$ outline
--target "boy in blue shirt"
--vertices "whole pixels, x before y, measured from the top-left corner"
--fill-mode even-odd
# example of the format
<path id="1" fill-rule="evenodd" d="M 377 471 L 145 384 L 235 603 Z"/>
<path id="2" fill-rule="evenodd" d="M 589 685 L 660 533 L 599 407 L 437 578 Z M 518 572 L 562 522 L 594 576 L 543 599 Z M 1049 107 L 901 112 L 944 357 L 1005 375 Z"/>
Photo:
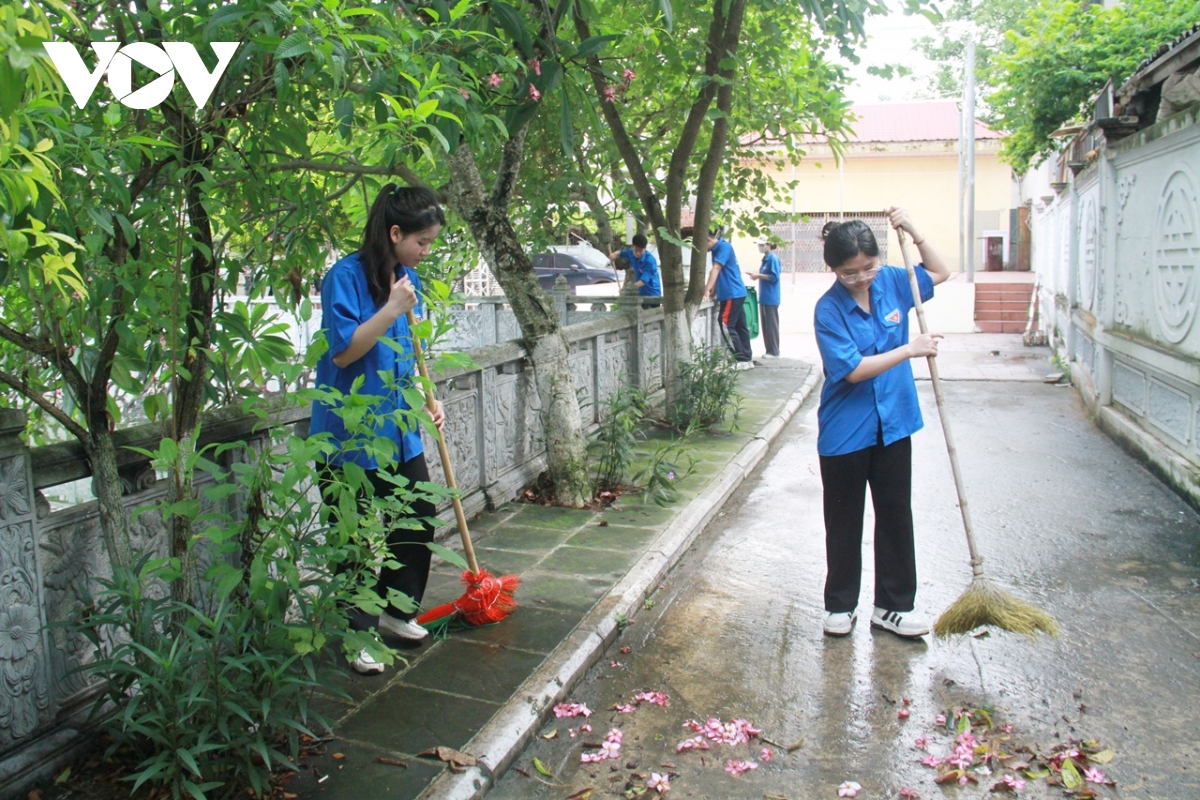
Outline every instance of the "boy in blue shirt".
<path id="1" fill-rule="evenodd" d="M 639 296 L 648 297 L 658 297 L 662 295 L 658 263 L 654 255 L 647 250 L 648 244 L 647 238 L 641 234 L 635 234 L 632 239 L 632 247 L 609 253 L 609 257 L 614 263 L 619 256 L 625 258 L 633 271 Z"/>
<path id="2" fill-rule="evenodd" d="M 738 364 L 738 369 L 749 369 L 753 367 L 750 339 L 744 311 L 744 302 L 747 294 L 736 256 L 730 243 L 714 231 L 709 231 L 708 248 L 712 256 L 712 267 L 706 283 L 705 297 L 715 297 L 719 307 L 719 320 L 724 337 Z"/>
<path id="3" fill-rule="evenodd" d="M 758 274 L 746 273 L 746 278 L 759 281 L 758 298 L 761 324 L 766 351 L 764 357 L 777 359 L 780 355 L 779 344 L 779 308 L 781 296 L 780 278 L 781 270 L 780 261 L 775 253 L 777 243 L 759 242 L 759 249 L 764 255 Z"/>

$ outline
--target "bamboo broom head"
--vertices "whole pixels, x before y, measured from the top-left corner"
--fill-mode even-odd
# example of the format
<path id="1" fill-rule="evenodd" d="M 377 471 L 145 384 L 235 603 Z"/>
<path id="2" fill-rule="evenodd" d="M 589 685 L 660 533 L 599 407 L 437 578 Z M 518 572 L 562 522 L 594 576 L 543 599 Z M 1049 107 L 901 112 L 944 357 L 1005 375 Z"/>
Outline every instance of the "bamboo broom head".
<path id="1" fill-rule="evenodd" d="M 996 586 L 982 575 L 977 575 L 964 593 L 939 617 L 934 626 L 935 635 L 942 636 L 964 634 L 983 626 L 992 626 L 1008 631 L 1032 636 L 1041 631 L 1053 637 L 1058 635 L 1059 630 L 1055 619 L 1050 615 L 1019 599 Z"/>

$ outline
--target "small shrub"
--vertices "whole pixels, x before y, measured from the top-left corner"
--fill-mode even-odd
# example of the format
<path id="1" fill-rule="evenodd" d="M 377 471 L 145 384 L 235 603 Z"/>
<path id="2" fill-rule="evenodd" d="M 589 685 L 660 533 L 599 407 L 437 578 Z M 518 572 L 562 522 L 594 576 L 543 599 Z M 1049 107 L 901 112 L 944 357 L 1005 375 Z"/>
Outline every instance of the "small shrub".
<path id="1" fill-rule="evenodd" d="M 722 423 L 731 415 L 730 429 L 736 428 L 741 399 L 736 391 L 737 375 L 734 362 L 725 348 L 717 347 L 713 348 L 693 347 L 691 362 L 681 362 L 681 389 L 678 401 L 667 412 L 667 422 L 676 430 L 686 432 L 706 429 Z"/>
<path id="2" fill-rule="evenodd" d="M 648 402 L 644 392 L 638 387 L 623 384 L 610 398 L 602 410 L 599 425 L 592 435 L 592 440 L 589 444 L 589 453 L 595 464 L 595 493 L 618 490 L 637 456 L 636 445 L 646 437 L 642 428 L 648 409 Z"/>
<path id="3" fill-rule="evenodd" d="M 655 450 L 648 464 L 633 476 L 633 483 L 642 487 L 644 500 L 653 500 L 656 504 L 665 506 L 675 501 L 678 493 L 677 484 L 695 471 L 696 460 L 684 445 L 685 438 L 664 443 Z"/>

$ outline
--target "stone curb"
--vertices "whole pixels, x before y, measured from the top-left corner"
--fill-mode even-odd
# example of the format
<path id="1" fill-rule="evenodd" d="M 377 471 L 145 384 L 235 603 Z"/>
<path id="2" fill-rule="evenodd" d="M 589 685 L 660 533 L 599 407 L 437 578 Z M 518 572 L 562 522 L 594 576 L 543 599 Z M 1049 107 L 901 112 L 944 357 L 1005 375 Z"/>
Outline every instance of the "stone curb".
<path id="1" fill-rule="evenodd" d="M 480 764 L 460 773 L 444 772 L 419 795 L 417 800 L 480 800 L 492 787 L 494 777 L 506 770 L 539 730 L 546 709 L 563 700 L 619 633 L 617 615 L 632 616 L 734 492 L 768 452 L 769 447 L 820 381 L 821 372 L 812 366 L 803 384 L 708 486 L 672 520 L 639 561 L 594 607 L 571 633 L 463 749 L 478 756 Z"/>

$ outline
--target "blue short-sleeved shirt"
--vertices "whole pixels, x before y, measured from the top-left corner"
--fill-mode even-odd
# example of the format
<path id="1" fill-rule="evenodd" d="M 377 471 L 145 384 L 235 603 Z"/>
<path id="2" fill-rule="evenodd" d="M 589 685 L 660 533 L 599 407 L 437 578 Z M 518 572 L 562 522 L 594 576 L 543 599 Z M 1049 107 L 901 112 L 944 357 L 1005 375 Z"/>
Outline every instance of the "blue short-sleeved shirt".
<path id="1" fill-rule="evenodd" d="M 817 302 L 814 317 L 816 338 L 823 364 L 825 379 L 818 411 L 818 453 L 822 456 L 843 455 L 876 445 L 881 426 L 885 446 L 921 430 L 923 426 L 910 360 L 906 360 L 875 377 L 852 384 L 845 379 L 865 357 L 887 352 L 909 342 L 908 312 L 914 306 L 910 284 L 905 269 L 885 265 L 879 272 L 869 288 L 871 313 L 864 312 L 839 280 Z M 932 279 L 921 264 L 916 269 L 923 303 L 934 295 Z"/>
<path id="2" fill-rule="evenodd" d="M 727 240 L 720 238 L 712 249 L 711 253 L 713 264 L 721 264 L 716 283 L 716 298 L 718 302 L 744 297 L 747 293 L 734 250 Z"/>
<path id="3" fill-rule="evenodd" d="M 779 306 L 781 301 L 781 290 L 780 283 L 781 265 L 776 253 L 769 251 L 765 254 L 758 272 L 763 275 L 769 275 L 771 279 L 759 278 L 758 305 Z"/>
<path id="4" fill-rule="evenodd" d="M 321 285 L 322 313 L 321 329 L 330 345 L 317 364 L 316 383 L 319 388 L 334 388 L 348 395 L 354 381 L 361 376 L 364 381 L 357 393 L 382 398 L 370 408 L 375 417 L 374 430 L 376 436 L 389 439 L 397 444 L 396 460 L 403 462 L 421 454 L 424 448 L 418 426 L 401 428 L 391 412 L 410 408 L 399 390 L 412 386 L 415 362 L 412 349 L 412 339 L 406 315 L 399 316 L 384 335 L 400 346 L 401 353 L 378 341 L 360 358 L 343 369 L 334 364 L 333 357 L 345 350 L 358 326 L 372 317 L 380 307 L 371 296 L 359 254 L 355 252 L 331 266 Z M 309 434 L 329 432 L 335 441 L 346 444 L 349 438 L 344 420 L 324 403 L 314 400 Z M 352 462 L 366 469 L 378 469 L 378 459 L 371 452 L 352 446 L 331 457 L 331 463 Z M 413 313 L 419 318 L 423 316 L 420 278 L 413 268 L 396 265 L 397 279 L 404 270 L 417 291 L 418 304 Z"/>
<path id="5" fill-rule="evenodd" d="M 625 248 L 620 251 L 620 255 L 628 261 L 634 271 L 636 280 L 645 283 L 639 288 L 638 295 L 643 296 L 661 296 L 662 292 L 659 274 L 659 266 L 655 257 L 648 249 L 644 250 L 641 258 L 636 257 L 633 248 Z"/>

